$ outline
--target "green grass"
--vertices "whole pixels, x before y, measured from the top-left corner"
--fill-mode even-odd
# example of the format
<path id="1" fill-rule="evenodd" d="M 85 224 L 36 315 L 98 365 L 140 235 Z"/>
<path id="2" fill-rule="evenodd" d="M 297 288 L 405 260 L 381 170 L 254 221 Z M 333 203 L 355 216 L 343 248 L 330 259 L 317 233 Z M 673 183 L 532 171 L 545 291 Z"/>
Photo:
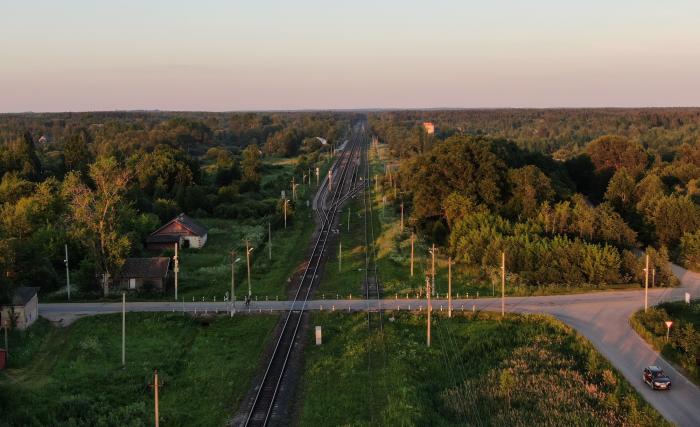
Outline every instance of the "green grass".
<path id="1" fill-rule="evenodd" d="M 643 338 L 695 383 L 700 385 L 700 301 L 695 300 L 688 304 L 684 302 L 673 302 L 663 303 L 655 307 L 650 308 L 646 313 L 642 310 L 636 312 L 630 320 L 630 324 L 637 332 Z M 669 320 L 673 322 L 667 342 L 666 340 L 667 328 L 664 322 Z"/>
<path id="2" fill-rule="evenodd" d="M 302 382 L 303 392 L 299 426 L 368 425 L 443 426 L 458 425 L 509 426 L 524 425 L 617 425 L 651 426 L 668 425 L 633 389 L 586 340 L 559 321 L 543 316 L 508 315 L 504 321 L 496 315 L 479 312 L 449 319 L 435 315 L 433 326 L 433 341 L 430 349 L 425 346 L 425 317 L 402 312 L 384 315 L 383 333 L 367 333 L 366 314 L 314 313 L 311 324 L 323 326 L 323 344 L 315 347 L 311 331 L 305 357 L 306 370 Z"/>
<path id="3" fill-rule="evenodd" d="M 9 369 L 0 373 L 0 425 L 136 426 L 153 425 L 153 395 L 149 386 L 153 380 L 153 370 L 157 367 L 162 385 L 160 392 L 160 410 L 162 425 L 223 425 L 233 414 L 246 393 L 264 347 L 270 339 L 277 317 L 261 315 L 257 316 L 220 317 L 207 322 L 179 314 L 157 313 L 128 313 L 127 318 L 127 339 L 126 368 L 121 368 L 121 315 L 106 315 L 84 318 L 65 328 L 54 327 L 42 319 L 26 332 L 13 334 L 10 343 L 11 356 Z"/>

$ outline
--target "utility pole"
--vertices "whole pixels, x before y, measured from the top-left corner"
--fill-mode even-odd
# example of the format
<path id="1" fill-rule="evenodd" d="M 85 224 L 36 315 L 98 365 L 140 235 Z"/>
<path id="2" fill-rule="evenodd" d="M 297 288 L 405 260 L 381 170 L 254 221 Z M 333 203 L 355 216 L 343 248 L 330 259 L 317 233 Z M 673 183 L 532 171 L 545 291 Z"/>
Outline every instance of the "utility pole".
<path id="1" fill-rule="evenodd" d="M 435 292 L 435 260 L 436 250 L 437 250 L 434 243 L 433 242 L 432 247 L 429 251 L 431 253 L 432 257 L 432 265 L 431 269 L 432 283 L 432 291 Z"/>
<path id="2" fill-rule="evenodd" d="M 126 330 L 125 323 L 125 312 L 126 314 L 125 305 L 125 292 L 123 292 L 122 295 L 122 366 L 125 366 L 125 328 Z"/>
<path id="3" fill-rule="evenodd" d="M 413 277 L 414 273 L 414 247 L 415 235 L 416 234 L 412 233 L 410 243 L 411 241 L 411 247 L 410 266 L 410 276 Z"/>
<path id="4" fill-rule="evenodd" d="M 175 242 L 174 249 L 174 270 L 173 268 L 174 276 L 175 298 L 176 302 L 178 299 L 178 279 L 179 267 L 178 248 L 179 244 Z"/>
<path id="5" fill-rule="evenodd" d="M 448 318 L 452 318 L 452 302 L 451 279 L 452 277 L 451 272 L 451 268 L 453 263 L 451 257 L 449 257 L 448 260 Z"/>
<path id="6" fill-rule="evenodd" d="M 293 176 L 291 180 L 291 186 L 293 197 L 293 199 L 292 200 L 296 201 L 296 188 L 297 184 L 295 184 L 295 177 Z"/>
<path id="7" fill-rule="evenodd" d="M 285 198 L 283 203 L 284 217 L 284 227 L 286 230 L 287 226 L 287 207 L 289 200 Z"/>
<path id="8" fill-rule="evenodd" d="M 644 306 L 645 312 L 647 312 L 648 306 L 648 295 L 649 273 L 649 256 L 647 252 L 646 257 L 646 266 L 644 270 L 645 272 L 645 287 Z"/>
<path id="9" fill-rule="evenodd" d="M 505 312 L 505 253 L 503 250 L 502 254 L 501 275 L 501 289 L 502 293 L 501 300 L 501 308 L 502 316 L 504 316 Z"/>
<path id="10" fill-rule="evenodd" d="M 349 233 L 350 229 L 350 221 L 351 209 L 349 205 L 348 207 L 348 215 L 347 230 Z"/>
<path id="11" fill-rule="evenodd" d="M 428 304 L 427 313 L 427 346 L 430 347 L 431 343 L 431 312 L 432 308 L 431 303 L 431 289 L 430 278 L 426 274 L 426 292 Z"/>
<path id="12" fill-rule="evenodd" d="M 235 295 L 235 263 L 236 263 L 241 259 L 236 257 L 236 253 L 233 249 L 230 253 L 231 255 L 231 299 L 233 306 L 233 311 L 235 311 L 235 304 L 236 300 Z"/>
<path id="13" fill-rule="evenodd" d="M 252 295 L 251 277 L 250 256 L 251 252 L 255 249 L 252 247 L 250 247 L 248 238 L 247 240 L 246 238 L 246 251 L 247 267 L 248 289 L 248 297 L 250 298 Z"/>
<path id="14" fill-rule="evenodd" d="M 329 192 L 332 191 L 332 170 L 329 170 L 328 172 L 329 188 Z"/>
<path id="15" fill-rule="evenodd" d="M 269 260 L 272 260 L 272 249 L 271 230 L 271 224 L 269 220 L 268 222 L 268 244 Z"/>
<path id="16" fill-rule="evenodd" d="M 159 392 L 158 373 L 157 369 L 155 369 L 154 374 L 154 401 L 155 409 L 155 427 L 159 427 Z"/>
<path id="17" fill-rule="evenodd" d="M 320 168 L 318 167 L 316 167 L 316 175 L 317 187 L 319 186 L 320 172 Z"/>
<path id="18" fill-rule="evenodd" d="M 70 279 L 69 270 L 69 266 L 68 249 L 67 244 L 64 245 L 65 249 L 65 261 L 64 259 L 66 270 L 67 291 L 67 295 L 68 301 L 70 301 L 71 295 Z"/>
<path id="19" fill-rule="evenodd" d="M 654 266 L 652 269 L 652 287 L 655 287 L 655 270 L 656 270 Z"/>
<path id="20" fill-rule="evenodd" d="M 342 241 L 340 241 L 339 244 L 339 272 L 343 271 L 342 270 Z"/>
<path id="21" fill-rule="evenodd" d="M 400 230 L 403 231 L 404 229 L 404 204 L 405 203 L 401 202 L 400 207 L 401 211 Z"/>

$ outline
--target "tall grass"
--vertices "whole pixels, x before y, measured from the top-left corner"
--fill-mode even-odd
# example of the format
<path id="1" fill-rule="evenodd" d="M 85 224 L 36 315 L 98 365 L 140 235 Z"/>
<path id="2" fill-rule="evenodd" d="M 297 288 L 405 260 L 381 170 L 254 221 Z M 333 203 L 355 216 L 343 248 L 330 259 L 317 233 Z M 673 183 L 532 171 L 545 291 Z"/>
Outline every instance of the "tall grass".
<path id="1" fill-rule="evenodd" d="M 307 347 L 300 425 L 417 425 L 447 426 L 455 425 L 506 426 L 523 425 L 623 425 L 646 426 L 669 425 L 632 388 L 587 341 L 561 322 L 545 316 L 508 315 L 505 320 L 488 313 L 478 313 L 448 319 L 440 315 L 434 318 L 432 347 L 425 347 L 425 317 L 400 312 L 385 317 L 383 332 L 368 332 L 365 314 L 314 313 L 312 323 L 323 327 L 323 345 Z"/>

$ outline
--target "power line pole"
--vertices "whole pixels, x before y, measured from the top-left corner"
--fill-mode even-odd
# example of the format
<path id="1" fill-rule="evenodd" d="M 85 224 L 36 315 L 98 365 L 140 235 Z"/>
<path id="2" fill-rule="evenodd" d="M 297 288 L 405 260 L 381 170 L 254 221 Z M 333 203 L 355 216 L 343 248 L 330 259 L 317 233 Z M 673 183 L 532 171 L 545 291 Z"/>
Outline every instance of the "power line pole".
<path id="1" fill-rule="evenodd" d="M 655 287 L 655 272 L 656 270 L 654 266 L 652 269 L 652 288 Z"/>
<path id="2" fill-rule="evenodd" d="M 241 259 L 236 257 L 236 253 L 233 249 L 230 253 L 231 255 L 231 295 L 232 307 L 233 305 L 232 311 L 235 312 L 235 304 L 236 300 L 235 293 L 235 263 L 239 261 Z"/>
<path id="3" fill-rule="evenodd" d="M 271 224 L 269 220 L 268 223 L 268 245 L 269 251 L 268 249 L 269 255 L 269 260 L 272 260 L 272 249 L 271 230 Z"/>
<path id="4" fill-rule="evenodd" d="M 649 256 L 647 252 L 646 257 L 646 266 L 644 270 L 645 272 L 645 295 L 644 306 L 645 312 L 647 312 L 648 306 L 648 295 L 649 273 Z"/>
<path id="5" fill-rule="evenodd" d="M 329 170 L 328 173 L 329 191 L 329 192 L 332 191 L 332 170 Z"/>
<path id="6" fill-rule="evenodd" d="M 448 260 L 448 317 L 451 318 L 452 316 L 452 299 L 451 284 L 452 280 L 451 269 L 453 263 L 451 257 L 449 257 Z"/>
<path id="7" fill-rule="evenodd" d="M 343 271 L 342 270 L 342 241 L 340 241 L 339 244 L 339 272 Z"/>
<path id="8" fill-rule="evenodd" d="M 349 233 L 350 229 L 350 221 L 351 209 L 349 205 L 348 207 L 348 215 L 347 230 Z"/>
<path id="9" fill-rule="evenodd" d="M 411 247 L 410 266 L 410 276 L 413 277 L 414 273 L 414 247 L 415 235 L 413 232 L 411 235 Z"/>
<path id="10" fill-rule="evenodd" d="M 289 200 L 285 198 L 283 203 L 284 217 L 284 227 L 286 230 L 287 226 L 287 207 Z"/>
<path id="11" fill-rule="evenodd" d="M 176 302 L 178 299 L 178 283 L 179 267 L 178 248 L 179 244 L 175 242 L 174 249 L 174 277 L 175 297 Z"/>
<path id="12" fill-rule="evenodd" d="M 435 292 L 435 260 L 436 250 L 437 250 L 434 243 L 433 242 L 432 247 L 429 251 L 431 253 L 432 257 L 432 265 L 431 269 L 432 283 L 432 291 Z"/>
<path id="13" fill-rule="evenodd" d="M 404 204 L 402 201 L 400 205 L 401 213 L 400 226 L 400 230 L 403 231 L 404 229 Z"/>
<path id="14" fill-rule="evenodd" d="M 155 369 L 154 374 L 154 401 L 155 409 L 155 427 L 159 427 L 159 392 L 158 373 L 157 369 Z"/>
<path id="15" fill-rule="evenodd" d="M 431 343 L 431 312 L 432 308 L 431 303 L 431 289 L 430 278 L 426 274 L 426 292 L 428 304 L 427 315 L 427 346 L 430 347 Z"/>
<path id="16" fill-rule="evenodd" d="M 250 256 L 251 252 L 255 249 L 252 247 L 250 247 L 248 238 L 247 240 L 246 238 L 246 253 L 247 267 L 248 289 L 248 297 L 250 298 L 252 295 L 251 277 Z"/>
<path id="17" fill-rule="evenodd" d="M 70 277 L 69 272 L 69 266 L 68 249 L 67 244 L 64 245 L 65 249 L 65 261 L 64 259 L 66 270 L 67 291 L 67 296 L 69 302 L 71 298 L 71 296 Z"/>
<path id="18" fill-rule="evenodd" d="M 122 295 L 122 366 L 125 366 L 125 328 L 126 330 L 125 323 L 125 312 L 126 314 L 125 305 L 125 292 L 123 292 Z"/>
<path id="19" fill-rule="evenodd" d="M 503 251 L 502 254 L 501 275 L 501 289 L 502 293 L 501 300 L 501 308 L 502 316 L 504 316 L 505 312 L 505 251 Z"/>

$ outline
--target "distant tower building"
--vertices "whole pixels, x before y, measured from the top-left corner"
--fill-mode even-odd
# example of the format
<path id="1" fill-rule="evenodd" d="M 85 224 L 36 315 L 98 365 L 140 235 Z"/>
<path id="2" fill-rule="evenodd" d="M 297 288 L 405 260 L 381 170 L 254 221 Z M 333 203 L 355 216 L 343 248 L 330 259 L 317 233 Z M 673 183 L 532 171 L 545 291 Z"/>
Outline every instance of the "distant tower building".
<path id="1" fill-rule="evenodd" d="M 435 128 L 433 123 L 431 122 L 423 122 L 423 124 L 422 124 L 426 133 L 429 134 L 434 134 Z"/>

